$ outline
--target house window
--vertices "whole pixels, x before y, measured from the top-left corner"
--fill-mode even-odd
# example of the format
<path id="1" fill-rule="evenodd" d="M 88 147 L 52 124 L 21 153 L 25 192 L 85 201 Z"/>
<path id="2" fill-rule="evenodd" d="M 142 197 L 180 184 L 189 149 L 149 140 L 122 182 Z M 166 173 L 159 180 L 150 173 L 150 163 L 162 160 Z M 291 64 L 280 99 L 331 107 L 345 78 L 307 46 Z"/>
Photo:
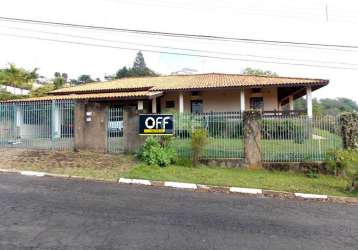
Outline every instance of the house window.
<path id="1" fill-rule="evenodd" d="M 250 108 L 253 109 L 260 109 L 262 110 L 264 106 L 263 97 L 251 97 L 250 100 Z"/>
<path id="2" fill-rule="evenodd" d="M 199 91 L 192 91 L 192 96 L 199 96 Z"/>
<path id="3" fill-rule="evenodd" d="M 201 100 L 192 100 L 191 103 L 191 113 L 203 113 L 203 101 Z"/>
<path id="4" fill-rule="evenodd" d="M 175 108 L 175 101 L 166 101 L 166 106 L 165 104 L 166 108 Z"/>

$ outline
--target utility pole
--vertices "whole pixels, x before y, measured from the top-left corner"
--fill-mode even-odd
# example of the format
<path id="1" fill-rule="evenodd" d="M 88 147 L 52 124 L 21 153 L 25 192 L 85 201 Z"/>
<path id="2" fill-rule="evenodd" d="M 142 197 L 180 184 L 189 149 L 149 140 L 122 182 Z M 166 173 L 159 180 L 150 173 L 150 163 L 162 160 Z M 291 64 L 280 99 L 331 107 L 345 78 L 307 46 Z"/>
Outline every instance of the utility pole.
<path id="1" fill-rule="evenodd" d="M 329 21 L 328 8 L 328 2 L 326 2 L 325 7 L 326 19 L 327 23 Z"/>

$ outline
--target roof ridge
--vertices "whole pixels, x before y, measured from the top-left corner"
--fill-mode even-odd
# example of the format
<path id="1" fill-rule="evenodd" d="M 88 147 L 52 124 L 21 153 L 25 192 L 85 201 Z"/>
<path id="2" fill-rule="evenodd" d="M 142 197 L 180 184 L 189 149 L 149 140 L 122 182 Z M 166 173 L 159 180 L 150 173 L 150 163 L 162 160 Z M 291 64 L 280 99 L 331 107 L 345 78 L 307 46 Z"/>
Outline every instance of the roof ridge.
<path id="1" fill-rule="evenodd" d="M 213 72 L 209 72 L 207 73 L 187 74 L 168 75 L 150 76 L 127 77 L 111 80 L 110 81 L 96 82 L 97 83 L 111 82 L 123 80 L 132 79 L 155 78 L 166 77 L 184 77 L 189 76 L 187 77 L 194 76 L 213 75 L 217 75 L 226 76 L 224 75 L 231 76 L 248 76 L 257 77 L 268 78 L 293 79 L 312 80 L 328 81 L 328 79 L 315 78 L 307 77 L 299 77 L 279 76 L 275 76 L 255 75 L 246 74 L 234 73 L 229 73 Z"/>

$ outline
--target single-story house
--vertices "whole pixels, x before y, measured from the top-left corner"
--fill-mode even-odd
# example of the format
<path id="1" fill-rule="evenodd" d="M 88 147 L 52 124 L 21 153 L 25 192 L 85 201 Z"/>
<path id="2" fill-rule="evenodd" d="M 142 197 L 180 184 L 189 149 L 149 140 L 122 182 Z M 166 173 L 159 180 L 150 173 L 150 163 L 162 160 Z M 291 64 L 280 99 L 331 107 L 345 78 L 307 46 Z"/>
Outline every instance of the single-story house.
<path id="1" fill-rule="evenodd" d="M 164 112 L 169 109 L 179 112 L 192 112 L 196 113 L 219 112 L 238 112 L 250 109 L 260 109 L 265 113 L 269 114 L 274 113 L 279 114 L 282 109 L 283 105 L 288 104 L 291 113 L 295 113 L 293 101 L 305 95 L 307 96 L 307 115 L 312 117 L 312 91 L 316 90 L 328 84 L 329 80 L 318 79 L 283 77 L 261 76 L 254 76 L 235 74 L 207 73 L 209 74 L 183 75 L 178 75 L 150 77 L 127 78 L 111 81 L 94 83 L 59 89 L 51 92 L 49 96 L 42 99 L 77 99 L 100 100 L 110 100 L 122 103 L 137 101 L 138 110 L 143 110 L 149 113 L 157 113 Z"/>
<path id="2" fill-rule="evenodd" d="M 284 105 L 288 104 L 290 116 L 302 111 L 294 110 L 293 100 L 306 95 L 307 107 L 305 111 L 308 117 L 312 117 L 312 92 L 328 84 L 328 80 L 317 79 L 244 75 L 211 73 L 207 74 L 128 78 L 111 81 L 86 84 L 54 90 L 48 96 L 4 101 L 0 102 L 0 146 L 12 143 L 22 147 L 50 148 L 66 148 L 87 149 L 114 152 L 120 148 L 134 149 L 143 138 L 138 138 L 137 122 L 133 121 L 138 118 L 138 113 L 164 113 L 170 110 L 180 113 L 205 113 L 210 116 L 212 112 L 238 112 L 234 116 L 240 117 L 240 112 L 250 109 L 261 109 L 264 115 L 286 115 L 282 110 Z M 117 138 L 123 136 L 123 141 Z"/>

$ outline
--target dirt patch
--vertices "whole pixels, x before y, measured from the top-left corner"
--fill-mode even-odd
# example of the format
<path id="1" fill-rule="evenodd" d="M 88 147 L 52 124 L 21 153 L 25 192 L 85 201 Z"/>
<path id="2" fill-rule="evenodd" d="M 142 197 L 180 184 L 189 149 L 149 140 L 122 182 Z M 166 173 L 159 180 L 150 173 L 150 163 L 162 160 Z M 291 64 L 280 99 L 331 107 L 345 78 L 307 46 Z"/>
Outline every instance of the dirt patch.
<path id="1" fill-rule="evenodd" d="M 67 172 L 76 173 L 82 175 L 81 173 L 88 174 L 96 172 L 109 173 L 114 176 L 116 176 L 121 173 L 129 171 L 136 163 L 131 155 L 115 154 L 117 155 L 99 153 L 87 151 L 75 152 L 58 151 L 38 150 L 10 149 L 0 149 L 0 168 L 15 169 L 29 169 L 39 171 L 62 173 L 69 173 Z"/>

